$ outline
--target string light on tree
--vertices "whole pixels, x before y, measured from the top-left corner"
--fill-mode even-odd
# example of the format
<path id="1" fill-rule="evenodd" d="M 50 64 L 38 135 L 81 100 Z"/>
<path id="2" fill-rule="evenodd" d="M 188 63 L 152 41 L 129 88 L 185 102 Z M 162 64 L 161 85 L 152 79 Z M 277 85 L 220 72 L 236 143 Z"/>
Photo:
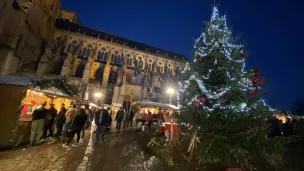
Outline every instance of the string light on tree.
<path id="1" fill-rule="evenodd" d="M 234 38 L 230 29 L 226 21 L 226 16 L 221 16 L 217 7 L 214 5 L 211 17 L 209 22 L 205 22 L 205 29 L 195 42 L 194 49 L 194 61 L 187 64 L 182 72 L 182 76 L 184 81 L 179 83 L 181 96 L 182 108 L 181 113 L 188 123 L 192 123 L 194 132 L 200 132 L 204 136 L 198 147 L 198 153 L 197 155 L 201 163 L 223 163 L 229 165 L 227 159 L 236 161 L 240 164 L 247 170 L 251 170 L 251 168 L 258 168 L 257 161 L 259 161 L 263 167 L 276 167 L 274 163 L 280 163 L 280 155 L 285 145 L 280 141 L 272 141 L 267 138 L 268 130 L 268 126 L 265 122 L 265 118 L 272 116 L 274 109 L 267 105 L 260 92 L 263 79 L 257 74 L 256 70 L 245 70 L 245 63 L 247 55 L 245 51 L 245 47 Z M 266 154 L 263 159 L 252 154 L 261 153 Z M 279 147 L 274 150 L 268 146 L 272 146 Z M 254 96 L 248 96 L 252 91 L 254 91 Z M 269 158 L 274 162 L 270 163 Z M 193 136 L 199 135 L 194 133 Z"/>

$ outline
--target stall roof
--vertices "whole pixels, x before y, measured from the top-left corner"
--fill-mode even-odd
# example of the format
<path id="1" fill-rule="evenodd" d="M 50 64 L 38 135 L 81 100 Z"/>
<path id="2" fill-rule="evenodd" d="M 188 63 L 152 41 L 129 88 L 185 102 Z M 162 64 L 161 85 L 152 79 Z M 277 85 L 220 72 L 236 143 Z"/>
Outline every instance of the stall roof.
<path id="1" fill-rule="evenodd" d="M 46 94 L 54 96 L 63 98 L 76 100 L 83 101 L 83 99 L 75 97 L 69 96 L 65 94 L 60 93 L 62 94 L 55 93 L 57 92 L 43 90 L 35 89 L 31 89 L 31 90 L 43 93 L 47 93 Z"/>
<path id="2" fill-rule="evenodd" d="M 7 84 L 14 85 L 25 86 L 29 84 L 34 78 L 32 77 L 21 76 L 9 75 L 0 75 L 0 84 Z"/>
<path id="3" fill-rule="evenodd" d="M 137 105 L 137 104 L 141 106 L 142 107 L 149 107 L 164 108 L 179 109 L 177 106 L 166 104 L 154 102 L 148 101 L 138 101 L 134 102 L 130 105 L 134 106 L 132 105 Z"/>
<path id="4" fill-rule="evenodd" d="M 180 108 L 174 105 L 171 105 L 169 104 L 167 105 L 173 109 L 179 110 Z"/>
<path id="5" fill-rule="evenodd" d="M 122 107 L 122 104 L 118 103 L 112 103 L 112 105 L 110 106 Z"/>

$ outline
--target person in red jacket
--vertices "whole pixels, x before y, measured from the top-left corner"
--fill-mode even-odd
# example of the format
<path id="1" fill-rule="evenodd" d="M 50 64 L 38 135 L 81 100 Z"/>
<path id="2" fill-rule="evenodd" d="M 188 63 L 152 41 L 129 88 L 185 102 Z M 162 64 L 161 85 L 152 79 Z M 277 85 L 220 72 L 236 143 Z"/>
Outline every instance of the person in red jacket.
<path id="1" fill-rule="evenodd" d="M 159 126 L 161 126 L 164 120 L 164 115 L 162 111 L 160 109 L 157 115 L 158 125 Z"/>
<path id="2" fill-rule="evenodd" d="M 149 130 L 151 127 L 153 118 L 152 114 L 148 109 L 148 113 L 146 117 L 146 120 L 148 123 Z"/>

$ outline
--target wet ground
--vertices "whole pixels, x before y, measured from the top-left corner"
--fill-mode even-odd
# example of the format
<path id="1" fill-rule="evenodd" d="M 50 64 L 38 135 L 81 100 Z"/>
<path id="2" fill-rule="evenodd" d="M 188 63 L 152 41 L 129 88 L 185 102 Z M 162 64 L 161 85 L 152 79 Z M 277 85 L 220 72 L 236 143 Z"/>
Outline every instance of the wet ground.
<path id="1" fill-rule="evenodd" d="M 0 171 L 32 171 L 36 170 L 41 171 L 53 170 L 72 171 L 130 171 L 161 171 L 165 168 L 160 159 L 142 150 L 143 148 L 143 144 L 147 144 L 146 140 L 143 142 L 136 140 L 136 130 L 133 129 L 125 131 L 121 131 L 120 136 L 116 133 L 106 134 L 105 138 L 106 141 L 97 145 L 93 145 L 95 138 L 95 134 L 90 135 L 88 130 L 84 143 L 76 147 L 71 146 L 66 148 L 62 146 L 62 141 L 58 140 L 49 140 L 39 146 L 35 147 L 24 146 L 11 150 L 0 152 Z"/>
<path id="2" fill-rule="evenodd" d="M 169 167 L 159 158 L 151 153 L 146 146 L 150 139 L 150 134 L 146 132 L 142 132 L 138 129 L 132 128 L 121 132 L 120 134 L 114 133 L 106 134 L 105 138 L 105 142 L 98 145 L 93 145 L 95 138 L 95 134 L 87 131 L 84 143 L 76 147 L 71 146 L 66 148 L 62 146 L 63 142 L 59 140 L 49 140 L 36 147 L 23 146 L 10 150 L 0 152 L 0 171 L 58 171 L 125 171 L 159 171 L 198 170 L 203 170 L 196 166 L 183 160 L 174 160 L 174 167 Z M 291 144 L 286 153 L 285 158 L 292 171 L 298 171 L 302 170 L 304 162 L 301 161 L 301 153 L 297 144 Z M 210 169 L 202 169 L 206 171 Z M 214 171 L 217 169 L 211 169 Z"/>

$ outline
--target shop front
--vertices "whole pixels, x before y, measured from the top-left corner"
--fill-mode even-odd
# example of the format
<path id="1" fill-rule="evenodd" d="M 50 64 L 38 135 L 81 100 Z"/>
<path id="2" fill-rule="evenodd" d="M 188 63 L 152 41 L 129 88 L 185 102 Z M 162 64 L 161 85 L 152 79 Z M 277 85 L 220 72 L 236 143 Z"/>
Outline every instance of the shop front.
<path id="1" fill-rule="evenodd" d="M 63 79 L 51 80 L 34 80 L 30 77 L 12 76 L 0 76 L 0 93 L 2 97 L 0 101 L 0 149 L 16 146 L 29 142 L 29 139 L 31 131 L 32 114 L 35 109 L 43 102 L 47 102 L 46 108 L 48 109 L 52 103 L 54 104 L 56 109 L 59 111 L 61 107 L 61 104 L 65 104 L 66 108 L 67 108 L 72 104 L 83 100 L 76 97 L 77 92 L 69 85 Z"/>
<path id="2" fill-rule="evenodd" d="M 28 89 L 26 90 L 26 94 L 24 97 L 21 105 L 23 106 L 21 112 L 20 119 L 21 123 L 18 130 L 17 129 L 16 136 L 15 135 L 16 140 L 14 145 L 17 146 L 20 144 L 27 143 L 29 140 L 31 130 L 32 116 L 33 111 L 40 105 L 44 102 L 46 102 L 46 109 L 50 109 L 50 104 L 54 104 L 54 106 L 57 110 L 59 112 L 63 103 L 67 109 L 72 105 L 82 101 L 83 100 L 73 97 L 64 95 L 54 88 L 50 88 L 52 89 L 44 90 Z"/>

